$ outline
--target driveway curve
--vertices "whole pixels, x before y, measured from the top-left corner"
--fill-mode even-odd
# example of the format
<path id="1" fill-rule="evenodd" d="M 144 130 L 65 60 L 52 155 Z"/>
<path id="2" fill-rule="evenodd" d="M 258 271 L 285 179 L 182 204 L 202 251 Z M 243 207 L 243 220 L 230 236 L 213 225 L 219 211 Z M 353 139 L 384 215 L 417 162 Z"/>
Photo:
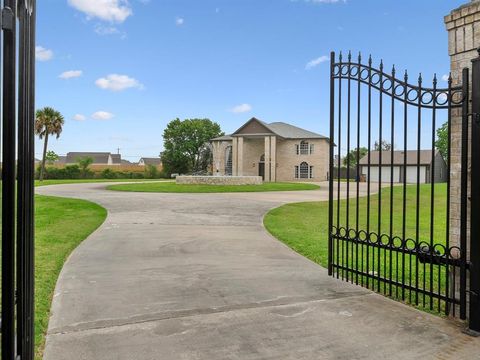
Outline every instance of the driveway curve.
<path id="1" fill-rule="evenodd" d="M 290 202 L 326 200 L 328 196 L 326 185 L 316 191 L 216 194 L 169 194 L 117 192 L 105 190 L 106 184 L 89 184 L 43 186 L 36 191 L 40 194 L 87 199 L 106 207 L 109 213 L 106 222 L 74 251 L 62 270 L 55 290 L 44 360 L 135 360 L 316 359 L 469 359 L 477 357 L 480 341 L 462 334 L 458 324 L 413 309 L 361 288 L 328 277 L 326 270 L 297 254 L 269 235 L 262 226 L 262 217 L 271 208 Z"/>

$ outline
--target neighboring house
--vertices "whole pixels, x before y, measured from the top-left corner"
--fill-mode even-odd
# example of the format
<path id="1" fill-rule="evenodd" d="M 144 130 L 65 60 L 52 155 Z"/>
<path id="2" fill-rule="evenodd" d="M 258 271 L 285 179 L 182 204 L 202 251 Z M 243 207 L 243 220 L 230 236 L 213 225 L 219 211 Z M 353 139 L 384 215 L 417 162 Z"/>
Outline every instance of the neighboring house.
<path id="1" fill-rule="evenodd" d="M 406 168 L 405 165 L 405 151 L 393 151 L 393 183 L 403 183 L 405 178 L 407 183 L 417 183 L 417 162 L 419 171 L 418 171 L 420 183 L 431 183 L 433 163 L 433 158 L 435 159 L 435 164 L 433 178 L 433 183 L 446 182 L 448 175 L 447 171 L 448 169 L 445 161 L 437 149 L 432 157 L 432 150 L 421 150 L 419 154 L 416 150 L 408 150 L 406 156 Z M 372 182 L 378 182 L 381 174 L 381 181 L 389 183 L 391 178 L 391 151 L 382 151 L 382 159 L 380 167 L 380 151 L 370 151 L 370 177 Z M 361 175 L 368 181 L 368 154 L 359 161 Z M 418 153 L 421 157 L 418 163 Z"/>
<path id="2" fill-rule="evenodd" d="M 121 154 L 112 154 L 108 152 L 69 152 L 66 157 L 65 164 L 74 164 L 78 163 L 78 160 L 82 158 L 88 157 L 93 159 L 92 165 L 121 165 Z"/>
<path id="3" fill-rule="evenodd" d="M 268 124 L 253 117 L 235 132 L 228 136 L 217 137 L 211 140 L 211 145 L 213 156 L 213 162 L 212 166 L 214 175 L 255 176 L 262 176 L 265 182 L 286 181 L 322 181 L 328 179 L 329 157 L 329 139 L 319 134 L 282 122 L 276 122 Z"/>
<path id="4" fill-rule="evenodd" d="M 143 157 L 139 160 L 138 165 L 140 166 L 144 166 L 148 165 L 157 166 L 157 167 L 161 165 L 162 164 L 161 160 L 162 159 L 158 157 L 156 158 L 147 158 Z"/>

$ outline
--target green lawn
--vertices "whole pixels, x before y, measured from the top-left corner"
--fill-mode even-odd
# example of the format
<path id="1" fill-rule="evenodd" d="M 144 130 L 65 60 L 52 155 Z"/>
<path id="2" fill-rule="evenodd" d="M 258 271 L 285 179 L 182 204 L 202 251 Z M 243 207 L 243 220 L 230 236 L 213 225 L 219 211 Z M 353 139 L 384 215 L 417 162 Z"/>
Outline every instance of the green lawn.
<path id="1" fill-rule="evenodd" d="M 52 298 L 57 279 L 65 261 L 73 250 L 89 235 L 103 223 L 108 212 L 100 206 L 87 201 L 43 196 L 36 196 L 35 214 L 36 218 L 35 235 L 35 267 L 36 271 L 35 278 L 35 335 L 36 359 L 41 359 L 48 325 Z"/>
<path id="2" fill-rule="evenodd" d="M 311 202 L 288 204 L 272 210 L 265 216 L 264 223 L 269 232 L 294 250 L 324 267 L 328 266 L 328 202 Z M 387 277 L 391 275 L 394 280 L 403 281 L 408 285 L 415 284 L 415 273 L 419 275 L 420 287 L 425 280 L 425 288 L 428 289 L 432 281 L 434 291 L 443 293 L 445 289 L 445 267 L 418 264 L 416 257 L 393 252 L 390 258 L 390 252 L 378 249 L 372 254 L 371 249 L 368 258 L 370 271 Z M 386 188 L 382 190 L 380 203 L 378 195 L 372 195 L 370 203 L 370 230 L 382 234 L 390 234 L 390 224 L 392 224 L 392 235 L 402 237 L 403 224 L 403 186 L 394 187 L 392 215 L 390 219 L 390 189 Z M 446 184 L 435 184 L 435 190 L 433 243 L 445 245 L 446 241 Z M 339 262 L 366 269 L 366 246 L 350 244 L 349 248 L 341 240 L 334 250 Z M 430 243 L 430 185 L 421 185 L 419 194 L 420 198 L 419 217 L 419 241 Z M 378 291 L 399 299 L 422 306 L 425 301 L 428 308 L 430 299 L 414 292 L 406 292 L 403 300 L 401 294 L 401 288 L 385 285 L 370 279 L 368 285 Z M 407 195 L 405 225 L 406 238 L 416 239 L 416 186 L 407 186 Z M 366 229 L 367 221 L 367 197 L 359 198 L 358 207 L 359 211 L 358 224 L 359 229 Z M 357 224 L 356 217 L 357 202 L 352 198 L 349 202 L 349 228 L 355 229 Z M 346 226 L 347 200 L 341 200 L 339 226 Z M 350 281 L 355 281 L 366 286 L 366 278 L 350 273 Z M 335 200 L 334 215 L 334 226 L 337 226 L 337 214 L 338 204 Z M 401 269 L 403 261 L 407 266 L 402 278 Z M 433 299 L 435 309 L 444 305 Z M 381 216 L 381 223 L 378 222 L 379 212 Z M 340 271 L 339 276 L 348 276 Z M 399 245 L 399 238 L 394 243 Z"/>
<path id="3" fill-rule="evenodd" d="M 170 181 L 166 179 L 66 179 L 64 180 L 45 180 L 41 181 L 37 180 L 35 182 L 35 186 L 43 186 L 52 185 L 65 184 L 88 183 L 92 183 L 115 182 L 138 182 L 161 181 Z"/>
<path id="4" fill-rule="evenodd" d="M 110 190 L 122 191 L 141 192 L 176 193 L 217 193 L 240 192 L 259 192 L 282 191 L 305 190 L 314 190 L 320 188 L 317 185 L 305 183 L 266 183 L 259 185 L 178 185 L 174 182 L 164 182 L 162 183 L 127 184 L 112 185 L 107 188 Z"/>

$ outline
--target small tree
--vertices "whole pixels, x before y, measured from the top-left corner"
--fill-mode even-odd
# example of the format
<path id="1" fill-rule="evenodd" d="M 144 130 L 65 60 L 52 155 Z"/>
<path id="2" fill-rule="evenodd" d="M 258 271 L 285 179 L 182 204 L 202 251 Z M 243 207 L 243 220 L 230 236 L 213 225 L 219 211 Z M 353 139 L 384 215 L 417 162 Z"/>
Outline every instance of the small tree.
<path id="1" fill-rule="evenodd" d="M 81 172 L 81 176 L 84 178 L 88 177 L 89 173 L 90 173 L 89 168 L 89 166 L 93 163 L 93 159 L 90 157 L 83 157 L 77 159 L 77 162 L 80 168 Z"/>
<path id="2" fill-rule="evenodd" d="M 360 147 L 352 150 L 344 157 L 343 161 L 343 165 L 346 166 L 350 165 L 350 167 L 354 167 L 357 165 L 361 158 L 368 154 L 368 149 L 364 147 Z"/>
<path id="3" fill-rule="evenodd" d="M 50 165 L 51 165 L 60 158 L 59 157 L 54 151 L 47 151 L 46 156 L 46 162 Z"/>
<path id="4" fill-rule="evenodd" d="M 437 139 L 435 143 L 435 147 L 438 149 L 445 161 L 447 161 L 448 155 L 448 121 L 441 126 L 441 127 L 437 129 L 436 134 L 437 132 Z"/>
<path id="5" fill-rule="evenodd" d="M 38 135 L 40 139 L 44 139 L 43 156 L 40 171 L 39 180 L 42 181 L 44 177 L 45 167 L 47 153 L 48 143 L 48 139 L 50 135 L 55 135 L 57 139 L 58 139 L 63 129 L 64 122 L 64 118 L 61 113 L 50 107 L 46 107 L 42 109 L 36 111 L 35 127 L 35 131 L 36 135 Z"/>

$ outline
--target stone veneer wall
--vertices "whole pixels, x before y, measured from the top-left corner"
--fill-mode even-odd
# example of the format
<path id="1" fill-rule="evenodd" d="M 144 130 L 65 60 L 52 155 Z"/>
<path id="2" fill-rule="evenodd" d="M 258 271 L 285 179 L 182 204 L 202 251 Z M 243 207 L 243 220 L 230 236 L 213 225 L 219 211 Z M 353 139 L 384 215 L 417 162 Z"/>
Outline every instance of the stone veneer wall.
<path id="1" fill-rule="evenodd" d="M 261 177 L 257 176 L 176 176 L 176 183 L 186 185 L 184 184 L 197 185 L 201 184 L 206 185 L 261 185 L 263 182 Z"/>
<path id="2" fill-rule="evenodd" d="M 451 58 L 451 72 L 454 87 L 462 82 L 462 72 L 463 68 L 472 68 L 471 60 L 478 56 L 477 50 L 480 46 L 480 1 L 476 0 L 468 3 L 454 10 L 444 18 L 448 34 L 448 42 L 449 54 Z M 450 225 L 451 233 L 450 242 L 452 246 L 460 243 L 460 209 L 461 205 L 460 192 L 461 188 L 460 184 L 461 178 L 461 128 L 462 122 L 461 109 L 454 109 L 452 112 L 452 120 L 451 127 L 452 131 L 451 154 L 451 195 L 450 199 L 451 209 L 451 220 Z M 471 73 L 470 75 L 470 90 L 471 88 Z"/>

